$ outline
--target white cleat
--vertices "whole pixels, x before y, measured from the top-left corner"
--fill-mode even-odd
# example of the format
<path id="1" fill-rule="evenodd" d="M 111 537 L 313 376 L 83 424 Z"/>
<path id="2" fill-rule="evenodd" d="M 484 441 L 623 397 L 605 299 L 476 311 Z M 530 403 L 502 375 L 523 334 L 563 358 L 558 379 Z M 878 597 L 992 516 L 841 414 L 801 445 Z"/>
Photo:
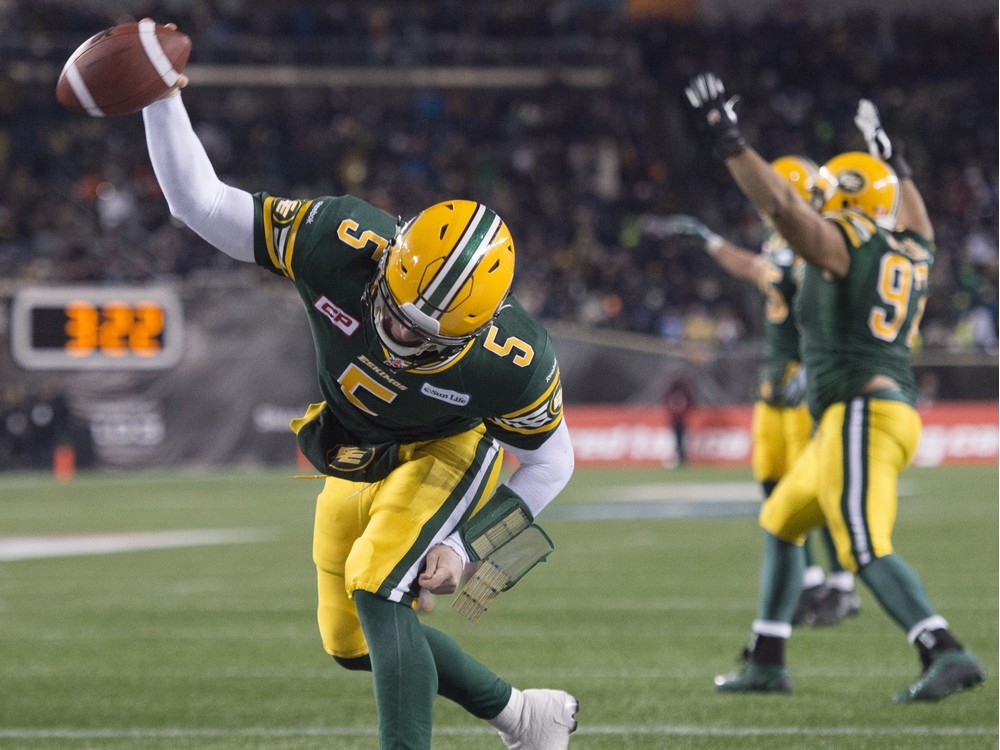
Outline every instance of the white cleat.
<path id="1" fill-rule="evenodd" d="M 501 738 L 508 750 L 564 750 L 568 747 L 570 734 L 576 730 L 577 726 L 575 715 L 579 707 L 578 699 L 564 691 L 548 689 L 529 689 L 522 692 L 523 700 L 519 716 L 515 717 L 510 731 L 498 730 Z"/>

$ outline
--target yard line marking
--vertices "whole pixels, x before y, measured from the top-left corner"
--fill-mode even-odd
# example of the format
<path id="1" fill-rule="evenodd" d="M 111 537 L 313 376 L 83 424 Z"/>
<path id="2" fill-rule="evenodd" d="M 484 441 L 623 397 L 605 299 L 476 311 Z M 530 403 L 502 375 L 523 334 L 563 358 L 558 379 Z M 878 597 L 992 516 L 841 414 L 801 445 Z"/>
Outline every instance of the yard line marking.
<path id="1" fill-rule="evenodd" d="M 600 486 L 574 488 L 574 496 L 582 501 L 681 503 L 711 503 L 754 502 L 759 505 L 763 498 L 763 492 L 760 484 L 750 481 L 727 481 L 725 482 L 648 482 L 633 484 L 625 484 L 612 487 Z M 914 486 L 901 481 L 898 494 L 908 496 L 915 493 Z"/>
<path id="2" fill-rule="evenodd" d="M 675 501 L 653 502 L 611 502 L 582 504 L 550 505 L 541 512 L 540 517 L 544 520 L 573 521 L 634 520 L 680 519 L 685 518 L 714 518 L 755 517 L 759 512 L 760 500 L 747 500 L 742 502 L 679 502 Z"/>
<path id="3" fill-rule="evenodd" d="M 629 484 L 612 488 L 604 487 L 582 488 L 575 493 L 578 497 L 590 500 L 617 501 L 623 502 L 636 501 L 677 502 L 727 502 L 753 500 L 760 502 L 762 495 L 761 485 L 753 482 L 693 482 L 683 483 L 660 482 L 656 483 Z"/>
<path id="4" fill-rule="evenodd" d="M 613 488 L 601 487 L 585 488 L 577 492 L 577 497 L 584 501 L 567 504 L 553 504 L 543 511 L 545 520 L 599 521 L 604 520 L 631 520 L 754 516 L 759 512 L 761 493 L 759 485 L 751 482 L 735 482 L 675 483 L 657 482 L 621 486 Z"/>
<path id="5" fill-rule="evenodd" d="M 991 736 L 996 734 L 996 727 L 964 727 L 932 726 L 882 727 L 847 726 L 827 727 L 741 727 L 682 725 L 583 725 L 576 730 L 577 735 L 625 736 L 632 735 L 667 736 L 718 737 L 817 736 L 846 737 L 854 736 L 877 737 L 937 736 L 942 737 Z M 0 739 L 55 739 L 76 740 L 138 738 L 247 737 L 287 738 L 292 737 L 342 737 L 349 736 L 370 737 L 377 736 L 377 727 L 369 726 L 350 727 L 310 727 L 186 728 L 182 727 L 148 728 L 0 728 Z M 444 726 L 433 729 L 435 735 L 462 736 L 491 735 L 495 733 L 491 728 Z"/>
<path id="6" fill-rule="evenodd" d="M 265 529 L 197 529 L 153 532 L 77 535 L 23 536 L 0 536 L 0 561 L 12 561 L 45 558 L 104 554 L 183 547 L 258 542 L 273 537 L 273 533 Z"/>
<path id="7" fill-rule="evenodd" d="M 846 726 L 842 727 L 714 727 L 683 725 L 641 725 L 625 726 L 599 725 L 590 727 L 580 726 L 576 733 L 583 734 L 605 735 L 632 734 L 655 735 L 732 737 L 751 736 L 815 736 L 875 736 L 882 737 L 905 736 L 967 736 L 996 735 L 996 727 L 941 727 L 937 726 L 879 727 Z"/>

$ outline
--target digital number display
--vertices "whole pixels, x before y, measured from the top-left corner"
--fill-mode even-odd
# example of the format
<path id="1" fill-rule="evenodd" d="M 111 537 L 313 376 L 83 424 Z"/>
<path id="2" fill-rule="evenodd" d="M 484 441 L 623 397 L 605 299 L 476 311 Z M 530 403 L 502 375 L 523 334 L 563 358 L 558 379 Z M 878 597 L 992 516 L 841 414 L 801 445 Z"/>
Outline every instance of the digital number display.
<path id="1" fill-rule="evenodd" d="M 165 288 L 39 287 L 22 290 L 15 296 L 11 315 L 13 356 L 16 362 L 27 369 L 159 369 L 175 366 L 181 355 L 183 323 L 180 302 L 173 292 Z"/>

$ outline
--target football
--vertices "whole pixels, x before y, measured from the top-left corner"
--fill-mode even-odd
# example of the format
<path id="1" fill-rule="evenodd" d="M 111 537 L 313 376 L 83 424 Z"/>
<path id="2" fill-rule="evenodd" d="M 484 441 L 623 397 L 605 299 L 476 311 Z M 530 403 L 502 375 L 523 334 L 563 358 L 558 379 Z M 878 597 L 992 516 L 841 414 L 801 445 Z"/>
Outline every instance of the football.
<path id="1" fill-rule="evenodd" d="M 160 97 L 175 83 L 187 63 L 191 48 L 191 40 L 187 35 L 148 19 L 135 23 L 124 23 L 102 31 L 84 42 L 68 59 L 57 81 L 55 98 L 64 106 L 97 117 L 126 115 L 136 112 Z"/>

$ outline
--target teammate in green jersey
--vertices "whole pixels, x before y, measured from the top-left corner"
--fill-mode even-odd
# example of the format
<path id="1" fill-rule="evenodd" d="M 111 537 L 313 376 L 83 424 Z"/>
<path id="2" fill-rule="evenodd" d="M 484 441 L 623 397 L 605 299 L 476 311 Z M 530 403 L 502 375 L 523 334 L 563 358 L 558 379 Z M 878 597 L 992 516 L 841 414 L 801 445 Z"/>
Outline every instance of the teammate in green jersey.
<path id="1" fill-rule="evenodd" d="M 792 304 L 804 272 L 804 264 L 772 226 L 760 252 L 753 252 L 724 239 L 693 216 L 669 215 L 664 217 L 649 217 L 644 224 L 648 232 L 663 236 L 692 237 L 728 274 L 752 283 L 764 294 L 765 360 L 759 371 L 752 420 L 752 472 L 767 498 L 803 451 L 810 437 L 813 425 L 805 400 L 805 370 L 800 365 L 800 337 Z M 808 536 L 803 546 L 805 561 L 802 590 L 792 618 L 792 625 L 833 625 L 860 611 L 860 599 L 856 593 L 854 575 L 840 566 L 829 530 L 825 527 Z M 818 210 L 825 200 L 829 182 L 820 175 L 818 166 L 806 157 L 786 155 L 772 161 L 771 165 L 801 196 Z M 829 576 L 811 551 L 815 535 L 821 537 L 830 559 Z"/>
<path id="2" fill-rule="evenodd" d="M 413 604 L 421 588 L 439 595 L 455 592 L 469 559 L 490 561 L 497 546 L 496 570 L 512 583 L 552 547 L 531 521 L 559 492 L 573 472 L 573 453 L 563 415 L 559 369 L 549 336 L 509 292 L 514 268 L 514 243 L 506 224 L 489 208 L 473 201 L 453 200 L 431 206 L 404 223 L 356 197 L 283 198 L 246 192 L 220 182 L 193 128 L 178 90 L 143 110 L 150 159 L 172 213 L 216 248 L 239 260 L 256 263 L 293 283 L 304 305 L 313 337 L 321 399 L 291 424 L 303 453 L 326 478 L 317 502 L 312 550 L 318 578 L 318 623 L 324 649 L 344 668 L 372 672 L 381 749 L 430 749 L 434 696 L 443 695 L 494 726 L 507 748 L 543 750 L 567 748 L 578 702 L 565 690 L 518 690 L 461 650 L 451 636 L 419 622 Z M 519 466 L 503 484 L 498 483 L 504 449 L 518 458 Z M 470 595 L 472 611 L 482 604 Z"/>
<path id="3" fill-rule="evenodd" d="M 836 156 L 823 167 L 837 187 L 820 216 L 745 141 L 723 84 L 713 73 L 694 76 L 684 91 L 698 126 L 744 193 L 808 264 L 795 306 L 802 332 L 810 411 L 819 426 L 802 456 L 761 507 L 760 520 L 765 536 L 757 617 L 753 623 L 751 644 L 738 671 L 715 678 L 716 689 L 725 692 L 789 692 L 791 683 L 785 661 L 785 643 L 791 633 L 791 618 L 801 585 L 801 544 L 810 528 L 828 524 L 843 567 L 856 572 L 917 650 L 923 669 L 914 684 L 894 697 L 897 702 L 936 700 L 982 682 L 986 673 L 973 655 L 958 642 L 944 618 L 933 608 L 918 574 L 893 550 L 892 535 L 898 500 L 898 475 L 915 453 L 921 432 L 910 353 L 926 298 L 929 270 L 934 258 L 933 231 L 926 209 L 899 150 L 894 152 L 873 104 L 862 99 L 856 119 L 872 154 L 855 152 Z"/>

